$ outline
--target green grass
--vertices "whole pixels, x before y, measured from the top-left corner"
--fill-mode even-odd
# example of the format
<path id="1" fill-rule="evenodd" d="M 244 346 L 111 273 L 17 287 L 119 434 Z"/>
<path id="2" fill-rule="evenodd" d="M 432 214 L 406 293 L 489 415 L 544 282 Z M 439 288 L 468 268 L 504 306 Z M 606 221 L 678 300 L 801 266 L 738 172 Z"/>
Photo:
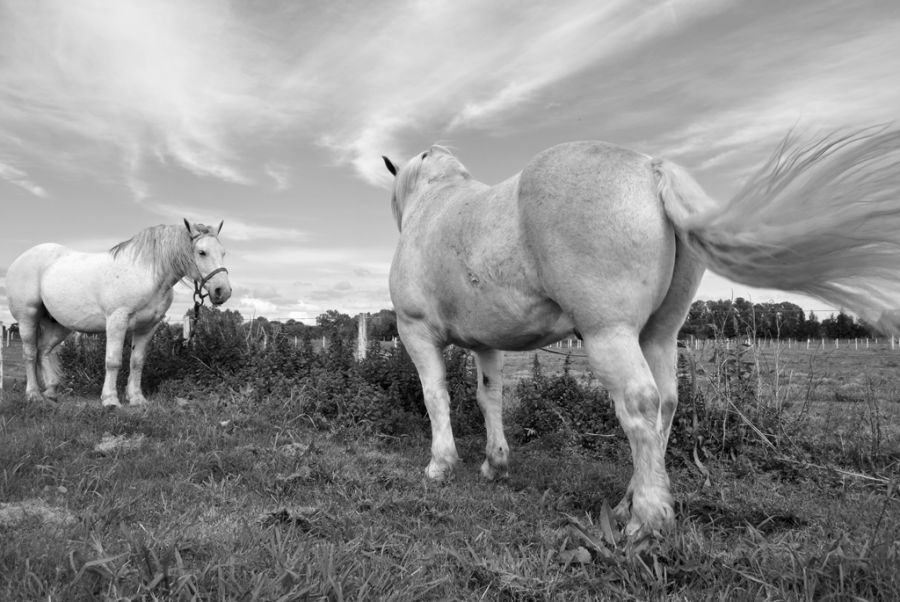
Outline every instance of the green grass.
<path id="1" fill-rule="evenodd" d="M 448 483 L 434 484 L 423 477 L 429 444 L 426 435 L 396 438 L 311 430 L 283 401 L 252 405 L 240 397 L 203 397 L 181 406 L 171 399 L 157 398 L 146 408 L 103 411 L 95 400 L 66 399 L 56 407 L 33 407 L 15 390 L 0 405 L 0 503 L 39 502 L 52 514 L 0 526 L 0 600 L 482 600 L 741 600 L 900 599 L 900 505 L 896 488 L 897 466 L 889 469 L 891 485 L 773 459 L 759 450 L 732 460 L 710 460 L 711 486 L 689 458 L 670 454 L 669 463 L 679 519 L 675 533 L 627 543 L 606 510 L 621 497 L 630 472 L 627 447 L 618 443 L 591 456 L 583 451 L 558 451 L 536 442 L 513 448 L 509 481 L 487 484 L 478 474 L 484 440 L 476 436 L 458 441 L 463 462 Z M 93 450 L 106 434 L 143 442 L 135 450 L 101 453 Z"/>

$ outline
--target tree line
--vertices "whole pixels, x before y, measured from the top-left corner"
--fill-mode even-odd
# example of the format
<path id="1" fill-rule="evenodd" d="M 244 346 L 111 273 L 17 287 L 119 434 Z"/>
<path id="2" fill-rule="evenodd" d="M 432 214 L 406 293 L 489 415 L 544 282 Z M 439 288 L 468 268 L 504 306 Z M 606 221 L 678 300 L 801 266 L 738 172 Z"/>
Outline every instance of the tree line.
<path id="1" fill-rule="evenodd" d="M 733 300 L 696 301 L 692 304 L 686 320 L 679 333 L 679 339 L 693 337 L 705 339 L 718 338 L 737 338 L 742 337 L 802 340 L 820 338 L 838 339 L 873 338 L 880 335 L 876 328 L 862 320 L 857 319 L 841 310 L 821 321 L 812 310 L 808 315 L 797 305 L 787 302 L 753 303 L 739 297 Z"/>
<path id="2" fill-rule="evenodd" d="M 846 313 L 842 310 L 821 321 L 812 310 L 807 314 L 797 305 L 787 302 L 752 303 L 738 296 L 735 300 L 694 301 L 679 334 L 680 340 L 692 337 L 704 339 L 745 337 L 800 340 L 820 338 L 839 339 L 872 338 L 880 335 L 873 326 Z M 329 339 L 354 340 L 358 330 L 358 318 L 335 310 L 329 310 L 317 316 L 315 325 L 308 325 L 292 319 L 283 322 L 257 317 L 244 326 L 251 331 L 268 336 L 296 337 L 300 339 Z M 388 341 L 398 336 L 396 314 L 390 308 L 367 314 L 367 335 L 372 340 Z M 17 333 L 17 324 L 13 324 L 9 330 Z M 240 313 L 234 311 L 239 322 Z"/>

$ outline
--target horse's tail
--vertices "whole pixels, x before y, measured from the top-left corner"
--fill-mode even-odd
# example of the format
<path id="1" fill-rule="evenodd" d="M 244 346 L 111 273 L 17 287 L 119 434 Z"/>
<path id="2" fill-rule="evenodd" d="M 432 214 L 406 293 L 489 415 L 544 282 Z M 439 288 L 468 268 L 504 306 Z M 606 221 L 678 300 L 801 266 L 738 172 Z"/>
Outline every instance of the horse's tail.
<path id="1" fill-rule="evenodd" d="M 653 167 L 658 179 L 658 193 L 682 243 L 713 271 L 743 284 L 808 294 L 849 310 L 887 331 L 900 332 L 900 226 L 900 132 L 882 128 L 830 134 L 805 142 L 790 133 L 763 167 L 751 176 L 737 195 L 724 204 L 713 202 L 685 170 L 664 160 L 653 160 Z"/>

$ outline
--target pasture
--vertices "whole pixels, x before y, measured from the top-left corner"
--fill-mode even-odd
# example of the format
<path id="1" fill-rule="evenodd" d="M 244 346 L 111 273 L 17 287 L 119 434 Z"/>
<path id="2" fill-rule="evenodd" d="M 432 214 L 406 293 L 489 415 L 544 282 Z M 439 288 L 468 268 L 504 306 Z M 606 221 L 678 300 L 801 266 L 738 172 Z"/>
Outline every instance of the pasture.
<path id="1" fill-rule="evenodd" d="M 304 391 L 260 397 L 247 387 L 191 388 L 180 382 L 158 388 L 147 406 L 105 410 L 95 397 L 69 391 L 56 406 L 26 403 L 15 346 L 5 349 L 6 377 L 0 420 L 0 600 L 742 600 L 900 599 L 900 381 L 900 353 L 883 344 L 866 350 L 759 347 L 740 353 L 720 346 L 681 350 L 682 415 L 667 457 L 678 518 L 675 532 L 628 542 L 608 510 L 622 495 L 631 471 L 628 444 L 621 432 L 594 433 L 599 443 L 586 447 L 547 433 L 511 438 L 510 479 L 492 484 L 479 477 L 485 439 L 476 432 L 457 437 L 463 462 L 448 482 L 437 484 L 423 478 L 428 456 L 427 420 L 391 436 L 365 429 L 323 427 L 304 403 Z M 505 371 L 507 413 L 518 403 L 516 383 L 532 378 L 533 353 L 509 354 Z M 564 368 L 562 355 L 540 354 L 541 371 L 551 379 Z M 568 369 L 580 379 L 587 369 L 573 348 Z M 752 413 L 741 398 L 749 378 L 756 394 Z M 706 439 L 682 440 L 711 420 Z M 508 418 L 510 432 L 523 430 Z M 717 439 L 716 431 L 738 435 Z"/>

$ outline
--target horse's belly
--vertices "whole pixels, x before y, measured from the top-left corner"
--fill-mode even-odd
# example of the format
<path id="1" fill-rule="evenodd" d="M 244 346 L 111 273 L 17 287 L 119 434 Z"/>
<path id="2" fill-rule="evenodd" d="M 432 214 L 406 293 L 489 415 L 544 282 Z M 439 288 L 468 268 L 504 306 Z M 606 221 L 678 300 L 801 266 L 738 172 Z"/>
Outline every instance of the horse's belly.
<path id="1" fill-rule="evenodd" d="M 557 341 L 575 332 L 572 320 L 551 300 L 542 300 L 533 302 L 523 307 L 520 303 L 515 307 L 505 304 L 493 302 L 472 304 L 466 307 L 465 318 L 450 322 L 449 342 L 471 349 L 487 348 L 513 351 L 534 349 Z"/>
<path id="2" fill-rule="evenodd" d="M 68 287 L 52 284 L 42 288 L 42 297 L 43 303 L 49 314 L 53 319 L 70 330 L 91 333 L 105 331 L 106 319 L 105 312 L 98 304 L 93 294 L 78 287 Z"/>

